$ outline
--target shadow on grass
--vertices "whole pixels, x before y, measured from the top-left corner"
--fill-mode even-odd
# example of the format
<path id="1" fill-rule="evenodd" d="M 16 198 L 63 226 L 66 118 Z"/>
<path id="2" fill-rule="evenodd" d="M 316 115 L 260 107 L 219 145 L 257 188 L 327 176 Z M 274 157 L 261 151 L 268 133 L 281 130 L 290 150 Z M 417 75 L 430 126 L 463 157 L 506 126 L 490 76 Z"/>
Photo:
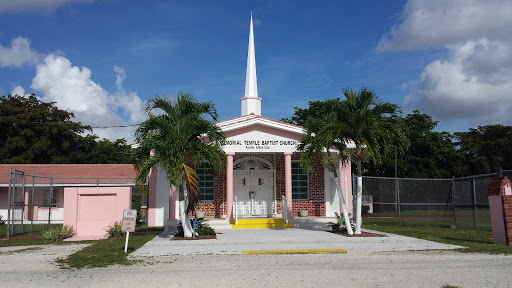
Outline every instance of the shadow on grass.
<path id="1" fill-rule="evenodd" d="M 495 244 L 491 241 L 485 241 L 470 239 L 465 238 L 447 237 L 442 236 L 439 238 L 452 241 L 455 241 L 460 242 L 458 241 L 468 242 L 484 244 Z"/>

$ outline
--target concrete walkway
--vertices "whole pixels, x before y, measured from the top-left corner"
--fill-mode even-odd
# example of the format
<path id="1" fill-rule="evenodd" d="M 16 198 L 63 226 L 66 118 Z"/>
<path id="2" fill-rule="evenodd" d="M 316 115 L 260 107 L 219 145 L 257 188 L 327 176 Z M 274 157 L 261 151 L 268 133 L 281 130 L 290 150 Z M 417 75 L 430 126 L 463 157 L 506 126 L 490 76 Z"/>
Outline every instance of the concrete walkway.
<path id="1" fill-rule="evenodd" d="M 172 255 L 209 255 L 232 254 L 242 254 L 242 250 L 269 250 L 292 249 L 346 249 L 349 254 L 385 251 L 428 250 L 453 249 L 463 248 L 460 246 L 445 244 L 403 236 L 368 230 L 364 231 L 385 235 L 388 237 L 345 237 L 324 231 L 302 229 L 298 228 L 283 229 L 217 229 L 217 239 L 205 240 L 171 241 L 174 233 L 164 232 L 159 235 L 131 254 L 131 257 Z"/>

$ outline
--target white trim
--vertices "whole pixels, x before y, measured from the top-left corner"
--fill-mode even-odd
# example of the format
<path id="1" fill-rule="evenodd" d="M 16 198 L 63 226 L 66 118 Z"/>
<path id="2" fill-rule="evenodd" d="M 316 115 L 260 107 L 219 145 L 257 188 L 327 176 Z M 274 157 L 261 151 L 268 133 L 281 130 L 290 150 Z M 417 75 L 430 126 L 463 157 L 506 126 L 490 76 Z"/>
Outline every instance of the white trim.
<path id="1" fill-rule="evenodd" d="M 267 119 L 259 118 L 255 118 L 242 121 L 239 123 L 230 123 L 227 125 L 219 125 L 223 132 L 227 132 L 232 131 L 251 126 L 258 124 L 265 126 L 298 134 L 302 136 L 305 132 L 303 128 L 273 121 Z M 238 122 L 240 121 L 235 121 Z"/>

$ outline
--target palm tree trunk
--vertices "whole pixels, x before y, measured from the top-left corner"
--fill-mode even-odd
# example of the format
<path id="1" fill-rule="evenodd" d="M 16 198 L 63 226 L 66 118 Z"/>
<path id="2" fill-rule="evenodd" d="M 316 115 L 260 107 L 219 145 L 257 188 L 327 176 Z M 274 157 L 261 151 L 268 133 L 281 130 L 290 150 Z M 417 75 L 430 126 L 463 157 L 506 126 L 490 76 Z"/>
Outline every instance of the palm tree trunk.
<path id="1" fill-rule="evenodd" d="M 184 183 L 179 187 L 180 193 L 180 202 L 179 200 L 180 206 L 181 224 L 182 224 L 184 235 L 184 237 L 188 238 L 192 238 L 193 236 L 193 232 L 191 224 L 189 215 L 186 212 L 188 205 L 188 192 L 186 187 L 186 183 L 184 180 Z"/>
<path id="2" fill-rule="evenodd" d="M 361 234 L 362 216 L 361 218 L 362 204 L 362 175 L 361 162 L 362 162 L 360 158 L 357 158 L 357 179 L 356 210 L 356 226 L 354 234 Z"/>
<path id="3" fill-rule="evenodd" d="M 346 204 L 345 198 L 344 198 L 343 194 L 338 175 L 339 175 L 338 171 L 336 168 L 333 173 L 334 173 L 335 181 L 339 192 L 339 196 L 341 201 L 342 211 L 346 228 L 349 235 L 352 235 L 353 233 L 348 214 L 348 210 Z"/>

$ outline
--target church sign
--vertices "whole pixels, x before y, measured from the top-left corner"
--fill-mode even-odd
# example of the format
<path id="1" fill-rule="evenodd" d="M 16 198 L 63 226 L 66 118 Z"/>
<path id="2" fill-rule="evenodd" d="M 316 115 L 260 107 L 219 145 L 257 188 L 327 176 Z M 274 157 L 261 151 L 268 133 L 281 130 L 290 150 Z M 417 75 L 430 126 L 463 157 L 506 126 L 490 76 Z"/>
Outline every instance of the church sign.
<path id="1" fill-rule="evenodd" d="M 251 131 L 244 134 L 228 137 L 223 144 L 225 152 L 295 152 L 300 141 L 259 131 Z"/>

